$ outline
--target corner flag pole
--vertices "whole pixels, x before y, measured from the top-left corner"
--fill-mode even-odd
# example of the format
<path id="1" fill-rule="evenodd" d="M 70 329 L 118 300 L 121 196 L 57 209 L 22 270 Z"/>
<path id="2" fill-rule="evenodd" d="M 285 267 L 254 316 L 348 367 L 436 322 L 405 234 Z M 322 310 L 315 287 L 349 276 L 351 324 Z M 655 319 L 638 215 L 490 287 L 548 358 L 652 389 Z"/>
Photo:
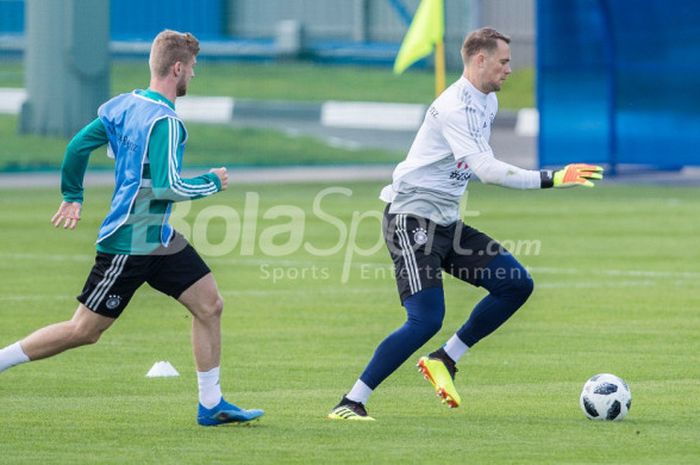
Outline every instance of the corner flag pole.
<path id="1" fill-rule="evenodd" d="M 445 88 L 445 59 L 444 42 L 441 40 L 435 44 L 435 59 L 434 63 L 435 69 L 435 91 L 436 97 L 440 95 L 444 90 Z"/>

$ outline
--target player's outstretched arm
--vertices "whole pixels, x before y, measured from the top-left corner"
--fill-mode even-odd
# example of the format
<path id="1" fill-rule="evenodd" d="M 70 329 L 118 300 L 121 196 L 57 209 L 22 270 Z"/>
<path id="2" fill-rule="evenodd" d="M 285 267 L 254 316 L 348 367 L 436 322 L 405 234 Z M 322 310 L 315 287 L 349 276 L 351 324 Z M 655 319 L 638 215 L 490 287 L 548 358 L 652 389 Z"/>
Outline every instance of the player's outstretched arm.
<path id="1" fill-rule="evenodd" d="M 601 166 L 579 163 L 566 165 L 563 169 L 552 171 L 542 170 L 542 187 L 549 187 L 564 188 L 580 186 L 590 187 L 594 187 L 594 183 L 590 180 L 602 180 L 604 170 Z"/>
<path id="2" fill-rule="evenodd" d="M 63 228 L 74 230 L 80 218 L 81 208 L 82 204 L 79 202 L 69 202 L 63 201 L 55 215 L 52 217 L 51 222 L 55 227 L 59 227 L 63 221 Z"/>

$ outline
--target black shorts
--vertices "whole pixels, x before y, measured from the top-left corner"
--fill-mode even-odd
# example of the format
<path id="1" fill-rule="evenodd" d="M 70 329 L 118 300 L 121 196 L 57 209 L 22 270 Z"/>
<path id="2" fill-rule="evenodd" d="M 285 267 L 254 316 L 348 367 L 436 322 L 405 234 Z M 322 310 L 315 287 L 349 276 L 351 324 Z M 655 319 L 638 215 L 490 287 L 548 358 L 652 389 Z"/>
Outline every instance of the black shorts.
<path id="1" fill-rule="evenodd" d="M 485 234 L 459 221 L 449 226 L 442 226 L 425 218 L 404 214 L 390 214 L 388 205 L 383 216 L 383 234 L 393 262 L 398 291 L 402 303 L 410 296 L 424 289 L 442 287 L 442 272 L 444 271 L 461 280 L 477 286 L 483 273 L 483 269 L 497 254 L 507 252 L 499 243 Z"/>
<path id="2" fill-rule="evenodd" d="M 76 299 L 94 312 L 107 317 L 116 319 L 126 307 L 136 290 L 145 282 L 155 289 L 176 299 L 194 283 L 210 272 L 210 269 L 190 244 L 186 244 L 179 252 L 169 255 L 117 255 L 98 252 L 93 267 L 81 293 Z"/>

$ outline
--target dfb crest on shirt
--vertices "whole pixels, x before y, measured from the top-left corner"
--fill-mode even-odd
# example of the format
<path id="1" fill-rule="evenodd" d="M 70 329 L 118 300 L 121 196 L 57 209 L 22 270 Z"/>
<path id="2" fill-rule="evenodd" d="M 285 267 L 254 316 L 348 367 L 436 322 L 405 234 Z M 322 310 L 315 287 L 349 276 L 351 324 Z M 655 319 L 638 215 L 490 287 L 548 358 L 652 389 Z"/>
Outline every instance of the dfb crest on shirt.
<path id="1" fill-rule="evenodd" d="M 418 228 L 413 230 L 413 238 L 415 243 L 419 245 L 422 245 L 428 242 L 428 235 L 426 230 L 424 228 L 420 227 Z"/>
<path id="2" fill-rule="evenodd" d="M 112 310 L 116 308 L 120 305 L 121 301 L 121 296 L 117 295 L 110 295 L 105 303 L 105 305 L 108 309 Z"/>

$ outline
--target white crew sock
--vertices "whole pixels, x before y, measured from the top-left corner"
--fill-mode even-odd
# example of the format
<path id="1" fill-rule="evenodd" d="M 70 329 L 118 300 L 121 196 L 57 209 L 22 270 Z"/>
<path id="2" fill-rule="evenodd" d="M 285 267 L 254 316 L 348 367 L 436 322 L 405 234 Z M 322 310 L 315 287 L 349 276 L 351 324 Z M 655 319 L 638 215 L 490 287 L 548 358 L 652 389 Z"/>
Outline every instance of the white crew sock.
<path id="1" fill-rule="evenodd" d="M 199 392 L 199 401 L 205 408 L 210 409 L 218 405 L 222 398 L 222 394 L 220 386 L 220 367 L 216 367 L 206 372 L 197 372 Z"/>
<path id="2" fill-rule="evenodd" d="M 444 349 L 447 354 L 453 361 L 458 362 L 461 357 L 468 351 L 469 347 L 455 334 L 450 338 L 444 346 Z"/>
<path id="3" fill-rule="evenodd" d="M 349 393 L 345 397 L 352 401 L 359 402 L 365 406 L 373 390 L 367 386 L 364 382 L 358 379 Z"/>
<path id="4" fill-rule="evenodd" d="M 30 360 L 21 347 L 20 342 L 17 342 L 0 350 L 0 373 L 11 367 L 24 363 L 29 362 Z"/>

